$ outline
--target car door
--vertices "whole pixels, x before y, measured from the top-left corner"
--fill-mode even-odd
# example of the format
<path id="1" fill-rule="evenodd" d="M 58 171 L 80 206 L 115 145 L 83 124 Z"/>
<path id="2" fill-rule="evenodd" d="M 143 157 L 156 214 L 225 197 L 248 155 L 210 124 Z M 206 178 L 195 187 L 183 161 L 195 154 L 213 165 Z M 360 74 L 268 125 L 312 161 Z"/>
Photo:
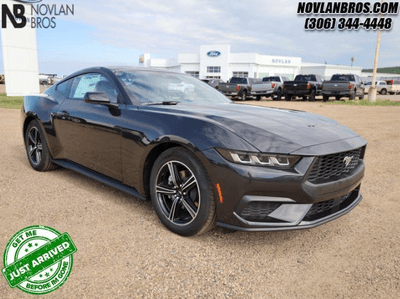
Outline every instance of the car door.
<path id="1" fill-rule="evenodd" d="M 122 180 L 121 161 L 121 130 L 119 125 L 122 120 L 121 113 L 119 106 L 112 107 L 101 104 L 84 102 L 84 97 L 87 92 L 103 92 L 107 94 L 112 103 L 118 104 L 118 90 L 109 78 L 102 74 L 96 73 L 90 73 L 78 76 L 72 79 L 71 87 L 68 96 L 63 102 L 60 107 L 55 118 L 54 125 L 57 135 L 66 153 L 67 159 L 100 173 L 118 180 Z"/>

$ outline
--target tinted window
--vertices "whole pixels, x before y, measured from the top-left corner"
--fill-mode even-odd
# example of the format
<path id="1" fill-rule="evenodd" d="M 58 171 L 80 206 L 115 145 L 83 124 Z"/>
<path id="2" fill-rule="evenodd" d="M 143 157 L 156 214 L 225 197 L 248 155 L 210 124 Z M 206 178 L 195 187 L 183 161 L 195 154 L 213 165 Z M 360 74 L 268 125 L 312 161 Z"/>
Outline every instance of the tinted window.
<path id="1" fill-rule="evenodd" d="M 297 75 L 295 79 L 295 81 L 316 81 L 316 79 L 315 75 Z"/>
<path id="2" fill-rule="evenodd" d="M 331 81 L 355 81 L 354 75 L 333 75 L 331 79 Z"/>
<path id="3" fill-rule="evenodd" d="M 71 83 L 73 79 L 71 79 L 57 85 L 57 91 L 65 97 L 68 97 L 69 95 Z"/>
<path id="4" fill-rule="evenodd" d="M 95 73 L 91 73 L 75 77 L 73 80 L 71 89 L 69 97 L 75 99 L 83 99 L 87 92 L 102 92 L 107 94 L 110 99 L 110 101 L 116 103 L 118 97 L 118 93 L 113 83 L 112 83 L 104 76 L 100 74 Z"/>
<path id="5" fill-rule="evenodd" d="M 247 84 L 247 79 L 245 78 L 232 77 L 230 81 L 230 83 L 243 84 Z"/>
<path id="6" fill-rule="evenodd" d="M 263 80 L 261 81 L 266 82 L 275 81 L 279 82 L 280 80 L 280 78 L 276 76 L 272 77 L 267 77 L 263 78 Z"/>

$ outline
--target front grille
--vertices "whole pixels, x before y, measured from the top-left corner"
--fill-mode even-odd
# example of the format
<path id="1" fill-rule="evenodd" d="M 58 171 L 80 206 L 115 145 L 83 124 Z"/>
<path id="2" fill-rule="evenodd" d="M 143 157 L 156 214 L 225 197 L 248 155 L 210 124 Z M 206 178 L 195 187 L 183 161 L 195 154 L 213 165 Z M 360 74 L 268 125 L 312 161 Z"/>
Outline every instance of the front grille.
<path id="1" fill-rule="evenodd" d="M 308 181 L 314 183 L 320 181 L 324 181 L 332 178 L 338 177 L 346 173 L 348 173 L 353 169 L 359 164 L 360 157 L 362 150 L 362 148 L 356 150 L 323 156 L 318 158 L 314 164 L 308 176 Z M 347 157 L 352 159 L 347 166 L 345 162 Z"/>
<path id="2" fill-rule="evenodd" d="M 281 204 L 280 203 L 276 203 L 257 201 L 253 201 L 255 202 L 249 202 L 245 208 L 241 211 L 239 215 L 244 219 L 248 221 L 261 222 L 266 222 L 277 221 L 267 216 L 270 214 L 278 208 Z"/>
<path id="3" fill-rule="evenodd" d="M 328 200 L 313 204 L 309 211 L 308 212 L 305 217 L 309 217 L 316 214 L 322 213 L 326 211 L 330 210 L 335 207 L 339 205 L 349 197 L 350 193 L 347 194 L 339 198 L 333 199 Z"/>

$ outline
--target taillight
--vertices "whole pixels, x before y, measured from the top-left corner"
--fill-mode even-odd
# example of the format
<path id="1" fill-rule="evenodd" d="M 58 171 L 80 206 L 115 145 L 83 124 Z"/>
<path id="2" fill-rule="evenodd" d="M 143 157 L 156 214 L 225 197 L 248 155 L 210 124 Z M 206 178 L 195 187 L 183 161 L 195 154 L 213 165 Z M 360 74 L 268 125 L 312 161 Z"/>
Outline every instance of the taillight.
<path id="1" fill-rule="evenodd" d="M 240 90 L 240 86 L 238 84 L 237 89 L 238 92 Z"/>
<path id="2" fill-rule="evenodd" d="M 276 84 L 274 82 L 272 85 L 272 88 L 275 88 Z"/>
<path id="3" fill-rule="evenodd" d="M 312 88 L 311 87 L 311 83 L 308 83 L 307 86 L 308 89 Z"/>
<path id="4" fill-rule="evenodd" d="M 352 89 L 354 85 L 353 84 L 349 84 L 349 89 Z"/>

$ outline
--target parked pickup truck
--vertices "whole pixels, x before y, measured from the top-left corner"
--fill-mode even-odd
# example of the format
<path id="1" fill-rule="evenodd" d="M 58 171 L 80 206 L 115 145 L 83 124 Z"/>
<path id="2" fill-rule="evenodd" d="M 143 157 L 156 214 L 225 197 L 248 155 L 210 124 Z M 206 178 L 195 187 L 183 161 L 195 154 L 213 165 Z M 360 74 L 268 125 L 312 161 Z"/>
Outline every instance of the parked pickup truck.
<path id="1" fill-rule="evenodd" d="M 225 95 L 240 99 L 244 101 L 250 96 L 255 96 L 257 100 L 261 100 L 261 96 L 267 96 L 272 94 L 273 90 L 270 83 L 266 83 L 260 82 L 256 79 L 245 77 L 232 77 L 228 83 L 220 83 L 217 89 Z"/>
<path id="2" fill-rule="evenodd" d="M 283 76 L 270 76 L 268 77 L 264 77 L 262 80 L 262 82 L 267 83 L 265 82 L 270 82 L 271 88 L 273 91 L 272 95 L 275 95 L 277 100 L 280 100 L 283 94 L 282 90 L 282 86 L 285 81 L 289 81 L 289 79 L 287 77 Z"/>
<path id="3" fill-rule="evenodd" d="M 388 86 L 388 90 L 389 94 L 393 95 L 394 94 L 399 94 L 400 92 L 400 80 L 385 80 Z"/>
<path id="4" fill-rule="evenodd" d="M 336 74 L 332 76 L 330 81 L 325 81 L 322 86 L 323 101 L 327 102 L 330 96 L 335 97 L 337 101 L 342 97 L 349 97 L 350 100 L 354 100 L 358 96 L 360 100 L 365 96 L 364 89 L 364 85 L 360 77 L 356 75 L 352 74 Z"/>
<path id="5" fill-rule="evenodd" d="M 380 94 L 385 95 L 387 94 L 390 88 L 390 86 L 384 81 L 377 81 L 375 82 L 376 92 Z M 365 87 L 364 90 L 365 93 L 369 93 L 369 91 L 372 86 L 372 82 L 368 81 L 370 82 L 365 82 L 364 87 Z"/>
<path id="6" fill-rule="evenodd" d="M 305 74 L 303 75 L 301 74 L 296 76 L 294 81 L 285 81 L 282 88 L 285 98 L 288 102 L 295 96 L 301 96 L 305 101 L 308 97 L 310 101 L 315 101 L 315 96 L 321 94 L 321 86 L 323 82 L 323 78 L 321 76 L 312 74 Z"/>

